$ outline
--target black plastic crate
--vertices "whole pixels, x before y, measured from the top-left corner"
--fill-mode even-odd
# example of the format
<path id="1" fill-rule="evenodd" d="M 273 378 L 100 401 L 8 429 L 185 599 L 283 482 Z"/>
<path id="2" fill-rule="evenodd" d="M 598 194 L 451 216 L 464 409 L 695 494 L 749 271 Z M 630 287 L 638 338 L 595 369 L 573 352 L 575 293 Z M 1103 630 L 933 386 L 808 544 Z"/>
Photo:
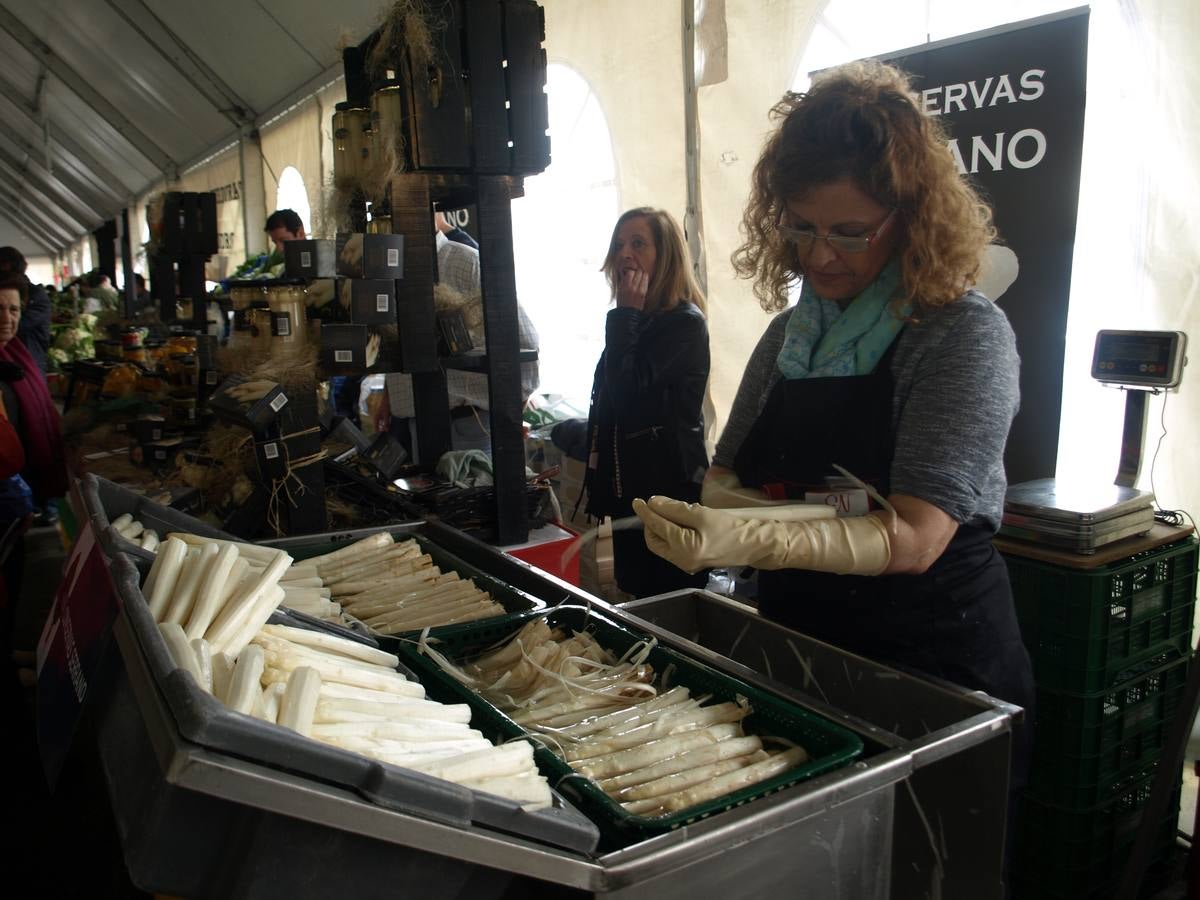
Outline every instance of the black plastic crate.
<path id="1" fill-rule="evenodd" d="M 1118 563 L 1087 570 L 1075 570 L 1014 556 L 1005 556 L 1023 638 L 1031 654 L 1037 686 L 1062 691 L 1088 692 L 1106 689 L 1120 680 L 1122 672 L 1132 665 L 1170 650 L 1188 652 L 1196 593 L 1198 543 L 1193 537 L 1170 545 L 1149 550 Z"/>
<path id="2" fill-rule="evenodd" d="M 1045 804 L 1027 796 L 1023 801 L 1015 848 L 1013 869 L 1027 890 L 1014 896 L 1039 896 L 1032 891 L 1042 891 L 1045 896 L 1088 898 L 1102 896 L 1115 890 L 1141 823 L 1143 809 L 1149 800 L 1156 767 L 1149 766 L 1113 788 L 1112 793 L 1103 803 L 1080 809 Z M 1153 859 L 1160 862 L 1168 857 L 1174 845 L 1181 789 L 1177 783 L 1169 808 L 1156 830 Z"/>
<path id="3" fill-rule="evenodd" d="M 577 775 L 565 761 L 544 746 L 534 754 L 542 773 L 600 827 L 601 850 L 613 850 L 651 838 L 775 792 L 852 762 L 864 751 L 861 739 L 850 731 L 792 703 L 664 646 L 656 645 L 647 658 L 658 683 L 667 676 L 672 686 L 687 686 L 695 697 L 708 696 L 715 703 L 745 698 L 755 711 L 742 722 L 748 733 L 785 738 L 807 748 L 809 761 L 770 779 L 676 813 L 660 816 L 640 816 L 629 813 L 590 780 Z M 470 623 L 430 630 L 428 640 L 454 662 L 461 662 L 506 641 L 535 617 L 544 615 L 551 626 L 592 632 L 601 646 L 619 656 L 646 638 L 587 607 L 559 606 L 546 611 L 526 613 L 475 625 Z M 410 642 L 392 650 L 416 673 L 432 699 L 467 702 L 477 714 L 471 721 L 493 740 L 507 740 L 531 734 L 500 710 L 449 675 Z"/>

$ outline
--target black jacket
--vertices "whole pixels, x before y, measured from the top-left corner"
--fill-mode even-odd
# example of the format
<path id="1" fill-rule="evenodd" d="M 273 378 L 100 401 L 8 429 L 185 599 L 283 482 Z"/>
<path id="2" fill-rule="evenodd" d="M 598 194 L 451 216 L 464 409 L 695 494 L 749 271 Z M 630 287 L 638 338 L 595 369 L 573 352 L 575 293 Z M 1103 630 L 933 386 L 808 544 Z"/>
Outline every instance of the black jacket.
<path id="1" fill-rule="evenodd" d="M 41 285 L 30 284 L 28 302 L 22 313 L 17 335 L 43 372 L 47 371 L 47 353 L 50 342 L 51 304 L 46 291 Z"/>
<path id="2" fill-rule="evenodd" d="M 596 369 L 588 429 L 590 440 L 589 466 L 585 480 L 590 515 L 620 517 L 631 515 L 631 499 L 659 494 L 686 500 L 699 499 L 699 485 L 708 466 L 702 408 L 710 363 L 707 327 L 703 314 L 691 303 L 681 303 L 671 310 L 651 317 L 635 309 L 618 307 L 607 314 L 606 347 Z"/>

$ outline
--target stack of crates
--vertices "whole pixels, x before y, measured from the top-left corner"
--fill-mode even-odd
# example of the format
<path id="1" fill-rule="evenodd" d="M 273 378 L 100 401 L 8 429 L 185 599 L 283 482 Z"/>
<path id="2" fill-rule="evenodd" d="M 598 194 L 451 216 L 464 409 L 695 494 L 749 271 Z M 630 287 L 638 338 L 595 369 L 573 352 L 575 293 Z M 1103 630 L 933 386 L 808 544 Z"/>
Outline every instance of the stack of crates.
<path id="1" fill-rule="evenodd" d="M 1019 900 L 1099 900 L 1114 894 L 1136 836 L 1158 763 L 1186 684 L 1196 592 L 1197 544 L 1193 537 L 1091 569 L 1068 568 L 1008 554 L 1006 558 L 1022 633 L 1032 659 L 1037 687 L 1034 760 L 1022 806 L 1012 861 L 1013 896 Z M 1179 788 L 1158 830 L 1152 862 L 1143 883 L 1150 889 L 1161 882 L 1173 851 L 1179 802 Z"/>

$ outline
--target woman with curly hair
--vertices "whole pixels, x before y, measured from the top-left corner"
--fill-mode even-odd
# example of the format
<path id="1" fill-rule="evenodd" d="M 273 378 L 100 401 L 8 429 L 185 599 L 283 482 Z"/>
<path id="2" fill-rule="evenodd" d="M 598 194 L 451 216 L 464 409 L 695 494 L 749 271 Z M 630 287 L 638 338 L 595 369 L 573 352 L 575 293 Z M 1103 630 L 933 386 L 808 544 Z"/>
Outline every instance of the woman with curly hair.
<path id="1" fill-rule="evenodd" d="M 605 348 L 596 369 L 587 429 L 587 511 L 592 516 L 630 517 L 633 498 L 659 494 L 687 501 L 698 501 L 708 461 L 704 440 L 702 407 L 710 361 L 703 295 L 695 280 L 683 232 L 670 213 L 646 206 L 625 211 L 616 221 L 603 267 L 616 305 L 607 315 Z M 707 572 L 696 566 L 687 573 L 648 551 L 640 531 L 618 530 L 613 534 L 614 574 L 619 589 L 639 597 L 707 584 Z"/>
<path id="2" fill-rule="evenodd" d="M 1034 700 L 1030 662 L 1019 633 L 1005 565 L 991 544 L 1001 518 L 1006 483 L 1002 453 L 1018 403 L 1018 355 L 1008 319 L 989 299 L 972 290 L 983 250 L 994 237 L 990 210 L 955 168 L 939 123 L 923 114 L 904 74 L 882 63 L 860 63 L 829 70 L 803 95 L 788 95 L 773 111 L 780 121 L 757 163 L 734 264 L 767 310 L 779 310 L 750 359 L 704 486 L 701 506 L 655 498 L 633 504 L 645 523 L 647 546 L 685 570 L 724 566 L 756 566 L 761 613 L 800 631 L 875 659 L 934 675 L 1026 707 Z M 866 482 L 883 502 L 866 515 L 789 520 L 806 512 L 830 514 L 823 506 L 746 510 L 828 490 L 839 466 Z M 786 290 L 800 282 L 797 306 L 786 310 Z"/>

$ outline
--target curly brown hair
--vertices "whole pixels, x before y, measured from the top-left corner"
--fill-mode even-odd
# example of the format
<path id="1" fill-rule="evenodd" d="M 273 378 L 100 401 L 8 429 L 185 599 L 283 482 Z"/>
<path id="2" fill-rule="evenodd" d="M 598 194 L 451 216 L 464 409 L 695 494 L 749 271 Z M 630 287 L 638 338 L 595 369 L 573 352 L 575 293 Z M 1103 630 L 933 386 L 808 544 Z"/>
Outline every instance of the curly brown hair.
<path id="1" fill-rule="evenodd" d="M 905 73 L 875 60 L 839 66 L 818 76 L 805 94 L 788 93 L 771 111 L 772 118 L 783 120 L 768 140 L 753 172 L 751 193 L 740 224 L 744 242 L 733 254 L 732 263 L 739 276 L 754 279 L 754 293 L 765 310 L 781 310 L 787 306 L 787 290 L 802 274 L 795 245 L 783 239 L 774 227 L 783 204 L 818 186 L 848 178 L 880 204 L 900 210 L 905 228 L 895 251 L 900 255 L 904 296 L 916 309 L 940 307 L 956 300 L 978 275 L 982 250 L 996 237 L 990 207 L 960 174 L 947 147 L 947 136 L 939 122 L 923 113 Z"/>
<path id="2" fill-rule="evenodd" d="M 706 300 L 693 273 L 691 260 L 683 230 L 674 217 L 665 210 L 649 207 L 640 207 L 628 210 L 619 217 L 613 229 L 608 250 L 602 268 L 615 299 L 619 277 L 615 247 L 618 233 L 622 225 L 630 219 L 637 217 L 645 218 L 655 242 L 656 259 L 655 270 L 648 287 L 644 311 L 651 315 L 672 309 L 681 301 L 689 301 L 706 313 Z"/>

